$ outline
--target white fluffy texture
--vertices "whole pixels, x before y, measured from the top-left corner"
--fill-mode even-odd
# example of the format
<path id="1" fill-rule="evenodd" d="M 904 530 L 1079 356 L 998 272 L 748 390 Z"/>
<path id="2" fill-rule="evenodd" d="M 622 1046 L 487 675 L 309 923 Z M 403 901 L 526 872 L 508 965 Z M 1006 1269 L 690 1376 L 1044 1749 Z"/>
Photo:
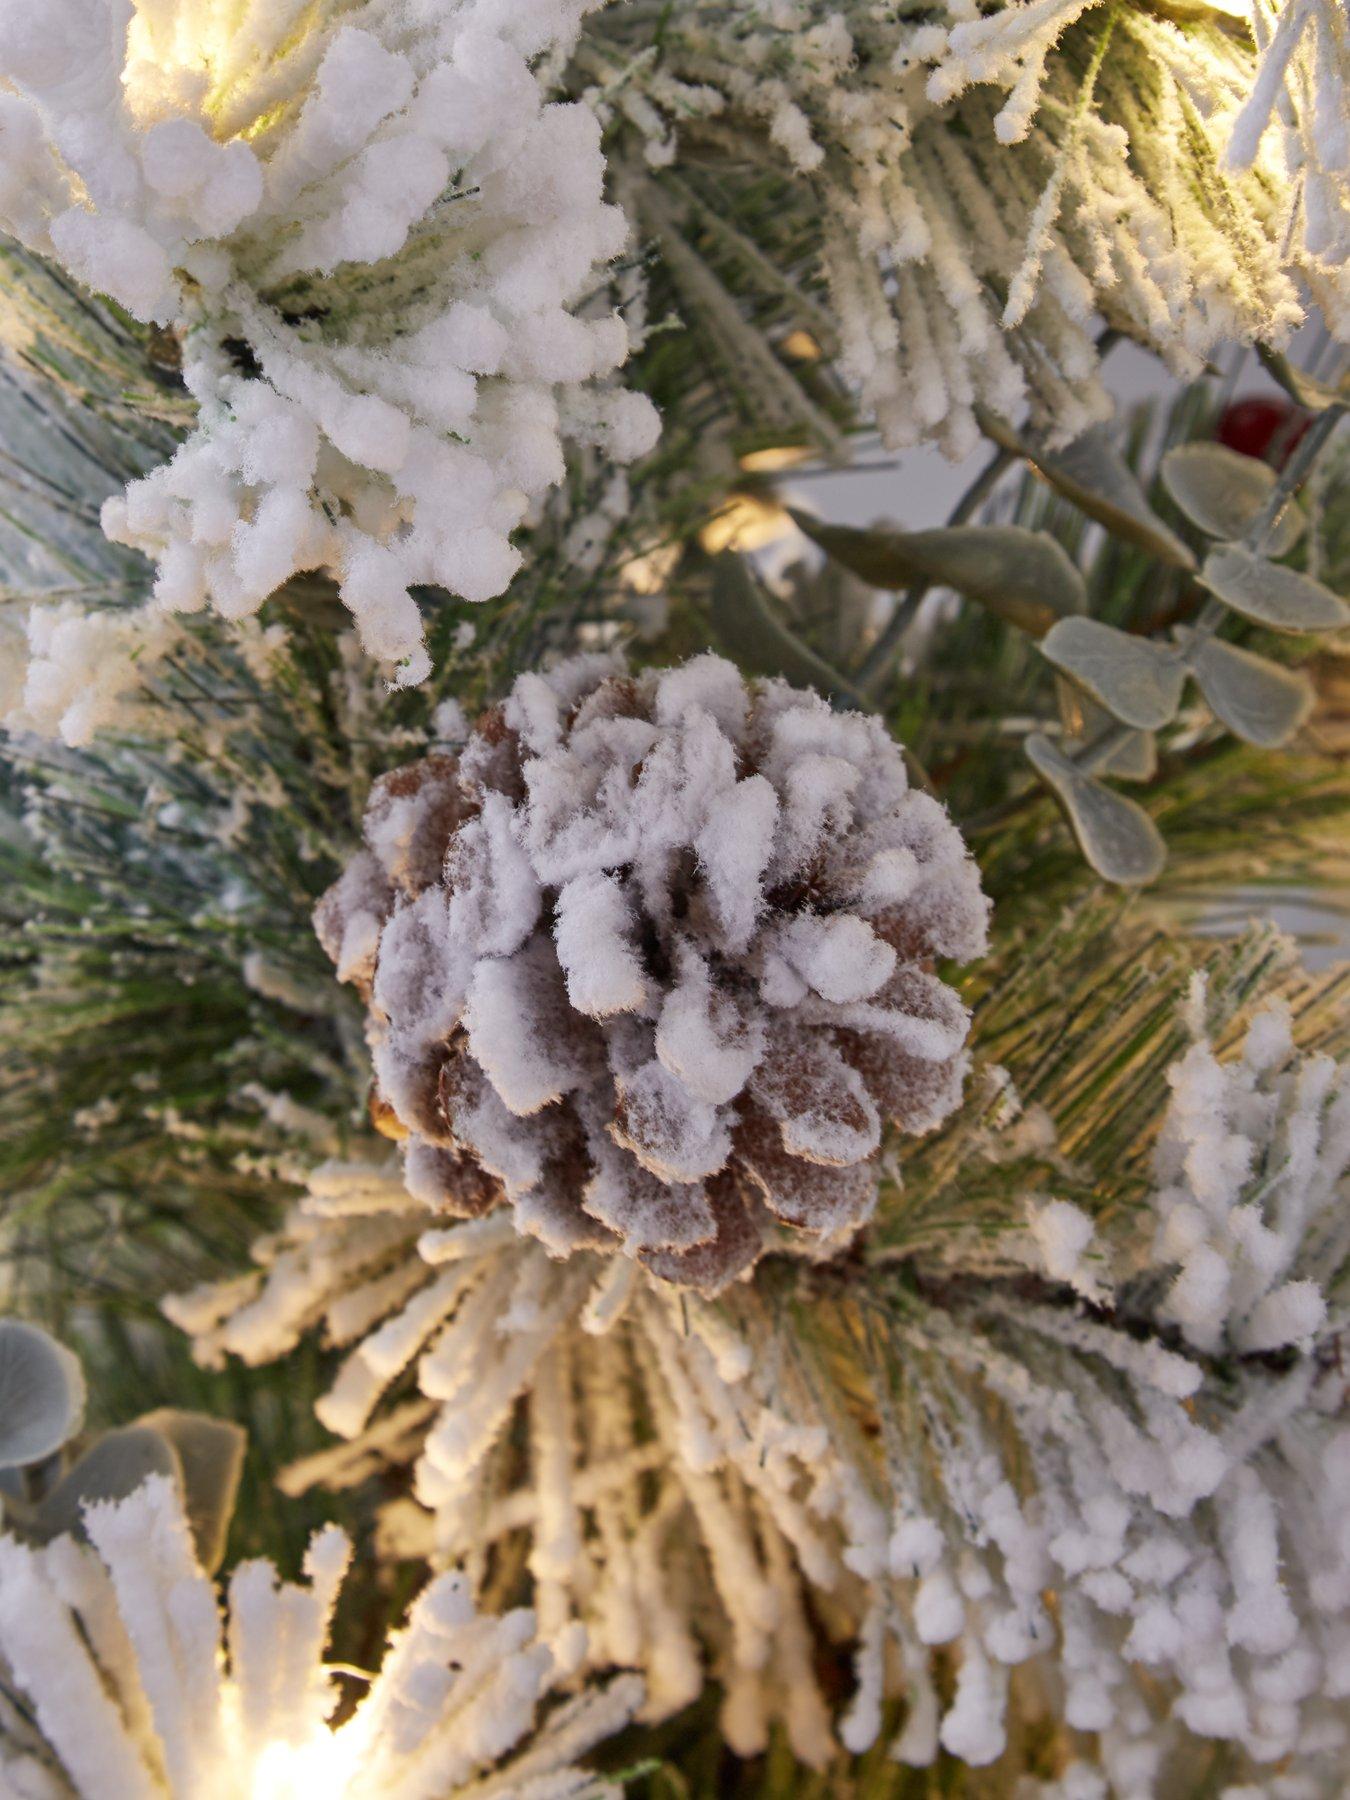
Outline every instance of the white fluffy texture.
<path id="1" fill-rule="evenodd" d="M 1043 1203 L 1032 1203 L 1028 1223 L 1037 1263 L 1051 1279 L 1066 1284 L 1090 1302 L 1105 1301 L 1108 1288 L 1089 1259 L 1101 1254 L 1093 1245 L 1095 1230 L 1092 1220 L 1079 1208 L 1064 1200 L 1050 1200 Z"/>
<path id="2" fill-rule="evenodd" d="M 1330 1795 L 1350 1745 L 1337 1705 L 1350 1690 L 1350 1431 L 1334 1421 L 1343 1383 L 1302 1358 L 1280 1372 L 1249 1363 L 1216 1380 L 1151 1334 L 1097 1323 L 988 1278 L 940 1303 L 907 1290 L 886 1331 L 903 1380 L 878 1379 L 879 1455 L 820 1400 L 831 1380 L 811 1345 L 847 1325 L 847 1278 L 813 1277 L 810 1336 L 750 1287 L 714 1303 L 676 1295 L 625 1260 L 582 1254 L 558 1265 L 496 1215 L 435 1230 L 401 1189 L 395 1167 L 325 1168 L 246 1286 L 202 1291 L 177 1305 L 207 1362 L 231 1350 L 257 1361 L 281 1352 L 318 1318 L 351 1349 L 320 1415 L 352 1442 L 290 1471 L 283 1484 L 358 1481 L 385 1462 L 416 1459 L 417 1506 L 401 1501 L 386 1518 L 387 1549 L 459 1560 L 524 1532 L 544 1629 L 584 1620 L 594 1661 L 641 1668 L 652 1718 L 672 1712 L 697 1695 L 709 1664 L 725 1686 L 724 1728 L 734 1749 L 753 1755 L 780 1718 L 798 1757 L 813 1764 L 874 1741 L 886 1695 L 908 1699 L 895 1756 L 925 1766 L 942 1748 L 977 1766 L 1002 1754 L 1009 1687 L 1022 1680 L 1094 1748 L 1100 1797 L 1164 1800 L 1177 1790 L 1171 1756 L 1187 1735 L 1232 1741 L 1260 1772 L 1288 1758 L 1289 1794 Z M 842 1721 L 832 1721 L 813 1672 L 807 1604 L 814 1619 L 857 1642 L 858 1689 Z M 375 1414 L 389 1386 L 414 1362 L 423 1399 Z M 933 1652 L 958 1660 L 955 1695 L 941 1700 Z M 399 1263 L 390 1234 L 411 1248 L 420 1230 L 421 1263 Z"/>
<path id="3" fill-rule="evenodd" d="M 156 660 L 176 636 L 174 622 L 163 616 L 137 610 L 86 613 L 76 602 L 32 606 L 25 622 L 26 644 L 14 638 L 0 644 L 7 665 L 0 689 L 0 721 L 9 729 L 58 739 L 73 748 L 86 744 L 103 728 L 130 718 L 130 699 L 140 685 L 142 667 Z"/>
<path id="4" fill-rule="evenodd" d="M 171 1481 L 157 1476 L 123 1501 L 92 1504 L 85 1513 L 92 1549 L 64 1536 L 38 1550 L 0 1537 L 0 1647 L 6 1690 L 0 1709 L 0 1791 L 19 1800 L 158 1800 L 449 1800 L 460 1793 L 572 1800 L 614 1800 L 620 1789 L 577 1768 L 575 1759 L 628 1722 L 640 1700 L 641 1686 L 630 1676 L 552 1710 L 536 1734 L 536 1710 L 559 1678 L 570 1676 L 581 1645 L 564 1637 L 550 1650 L 527 1610 L 495 1618 L 477 1614 L 464 1576 L 442 1573 L 415 1600 L 403 1628 L 391 1635 L 381 1667 L 343 1724 L 329 1726 L 343 1692 L 322 1654 L 352 1548 L 344 1533 L 330 1525 L 310 1541 L 303 1584 L 283 1583 L 265 1560 L 242 1564 L 231 1578 L 224 1622 L 212 1584 L 197 1563 L 181 1502 Z"/>
<path id="5" fill-rule="evenodd" d="M 863 1224 L 876 1202 L 882 1120 L 913 1134 L 933 1129 L 960 1100 L 969 1014 L 931 965 L 983 952 L 988 908 L 972 858 L 940 804 L 909 786 L 901 750 L 877 719 L 839 711 L 781 681 L 746 684 L 732 664 L 708 655 L 631 679 L 616 661 L 586 656 L 522 678 L 455 759 L 434 756 L 380 778 L 366 812 L 364 850 L 315 912 L 320 936 L 342 974 L 367 989 L 377 1090 L 406 1133 L 414 1180 L 442 1166 L 447 1204 L 461 1203 L 467 1162 L 497 1181 L 519 1224 L 557 1255 L 598 1247 L 640 1257 L 666 1278 L 713 1292 L 748 1271 L 775 1221 L 830 1249 Z"/>
<path id="6" fill-rule="evenodd" d="M 444 0 L 412 7 L 376 0 L 303 7 L 273 0 L 60 0 L 0 0 L 0 225 L 142 320 L 171 325 L 182 338 L 185 379 L 199 406 L 198 425 L 173 459 L 104 505 L 104 530 L 158 562 L 155 609 L 247 616 L 298 570 L 331 570 L 371 655 L 416 682 L 429 670 L 413 584 L 435 584 L 476 602 L 502 592 L 520 560 L 509 539 L 533 499 L 561 480 L 564 440 L 594 443 L 621 461 L 650 449 L 657 425 L 650 403 L 607 382 L 629 348 L 624 321 L 591 297 L 628 234 L 621 212 L 604 202 L 598 123 L 584 106 L 546 102 L 534 61 L 567 53 L 585 0 Z"/>
<path id="7" fill-rule="evenodd" d="M 1304 314 L 1299 281 L 1306 279 L 1336 334 L 1350 336 L 1350 281 L 1342 265 L 1346 113 L 1344 8 L 1322 0 L 1295 73 L 1303 149 L 1281 150 L 1278 130 L 1258 130 L 1273 101 L 1268 79 L 1244 116 L 1241 159 L 1214 175 L 1255 81 L 1256 56 L 1230 26 L 1198 10 L 1179 23 L 1143 6 L 1106 7 L 1100 0 L 1028 0 L 977 8 L 966 0 L 880 7 L 834 0 L 772 0 L 739 9 L 734 31 L 718 0 L 691 0 L 662 26 L 659 51 L 634 62 L 646 40 L 621 5 L 599 15 L 583 46 L 598 105 L 645 141 L 654 177 L 633 184 L 631 206 L 669 245 L 670 270 L 692 306 L 715 304 L 679 241 L 690 195 L 660 181 L 685 144 L 693 167 L 720 153 L 800 180 L 803 217 L 820 221 L 829 321 L 800 312 L 895 447 L 932 437 L 956 457 L 975 444 L 977 405 L 1014 418 L 1025 406 L 1057 442 L 1069 440 L 1109 411 L 1093 342 L 1102 318 L 1159 350 L 1179 372 L 1198 373 L 1207 355 L 1228 340 L 1285 342 Z M 1308 17 L 1314 0 L 1292 0 L 1285 21 Z M 725 296 L 718 317 L 735 322 Z"/>
<path id="8" fill-rule="evenodd" d="M 790 1695 L 784 1714 L 796 1753 L 818 1766 L 835 1748 L 829 1715 L 813 1675 L 799 1556 L 823 1590 L 846 1578 L 837 1496 L 822 1493 L 818 1519 L 788 1492 L 812 1463 L 825 1470 L 826 1436 L 818 1419 L 800 1429 L 768 1414 L 744 1387 L 755 1349 L 725 1314 L 693 1296 L 679 1297 L 627 1261 L 580 1254 L 560 1265 L 513 1231 L 505 1214 L 427 1231 L 429 1213 L 408 1200 L 394 1165 L 325 1165 L 277 1238 L 258 1245 L 264 1268 L 244 1283 L 199 1290 L 172 1303 L 172 1315 L 195 1334 L 198 1357 L 212 1363 L 229 1351 L 256 1363 L 282 1353 L 319 1317 L 350 1350 L 318 1412 L 327 1425 L 354 1441 L 282 1475 L 290 1491 L 312 1480 L 355 1481 L 388 1458 L 417 1454 L 416 1488 L 421 1504 L 389 1519 L 404 1551 L 458 1560 L 521 1528 L 530 1533 L 536 1611 L 545 1634 L 584 1620 L 592 1663 L 640 1668 L 651 1720 L 672 1714 L 699 1695 L 709 1660 L 732 1688 L 725 1717 L 736 1749 L 761 1748 L 769 1709 Z M 412 1362 L 429 1405 L 368 1421 L 386 1391 Z M 389 1294 L 390 1233 L 403 1230 L 415 1291 Z M 519 1406 L 527 1415 L 530 1469 L 509 1475 L 507 1439 Z M 420 1225 L 420 1260 L 411 1249 Z"/>
<path id="9" fill-rule="evenodd" d="M 1279 144 L 1290 184 L 1298 191 L 1298 221 L 1308 253 L 1319 262 L 1338 265 L 1350 258 L 1350 32 L 1341 0 L 1286 0 L 1279 6 L 1267 0 L 1251 0 L 1249 20 L 1262 57 L 1251 93 L 1234 124 L 1224 157 L 1228 167 L 1244 171 L 1259 162 L 1268 136 Z"/>
<path id="10" fill-rule="evenodd" d="M 1171 1277 L 1159 1310 L 1199 1350 L 1213 1354 L 1227 1347 L 1254 1353 L 1297 1347 L 1308 1351 L 1319 1337 L 1344 1323 L 1340 1306 L 1331 1320 L 1332 1281 L 1350 1258 L 1350 1072 L 1325 1055 L 1296 1055 L 1286 1011 L 1272 1008 L 1253 1020 L 1241 1054 L 1223 1062 L 1203 1037 L 1168 1074 L 1173 1094 L 1156 1152 L 1158 1230 L 1152 1257 Z"/>

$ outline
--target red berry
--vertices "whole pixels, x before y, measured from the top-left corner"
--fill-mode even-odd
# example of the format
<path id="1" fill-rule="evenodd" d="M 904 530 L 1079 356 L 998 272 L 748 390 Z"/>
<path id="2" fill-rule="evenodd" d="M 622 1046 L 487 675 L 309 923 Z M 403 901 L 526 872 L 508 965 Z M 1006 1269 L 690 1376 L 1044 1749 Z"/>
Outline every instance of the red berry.
<path id="1" fill-rule="evenodd" d="M 1310 424 L 1310 415 L 1289 401 L 1280 397 L 1253 396 L 1234 401 L 1221 415 L 1215 434 L 1218 442 L 1241 454 L 1261 460 L 1273 460 L 1282 466 Z"/>

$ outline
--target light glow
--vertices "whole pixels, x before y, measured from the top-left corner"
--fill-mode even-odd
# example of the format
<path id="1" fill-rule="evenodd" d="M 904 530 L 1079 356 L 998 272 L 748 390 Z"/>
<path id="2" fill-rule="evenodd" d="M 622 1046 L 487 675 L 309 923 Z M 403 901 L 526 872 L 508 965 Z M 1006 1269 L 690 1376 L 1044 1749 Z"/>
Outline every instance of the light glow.
<path id="1" fill-rule="evenodd" d="M 138 10 L 128 24 L 123 82 L 131 110 L 138 120 L 147 123 L 172 110 L 180 110 L 185 99 L 202 113 L 209 112 L 212 93 L 219 83 L 221 65 L 232 34 L 218 8 L 204 13 L 198 8 L 180 7 L 165 15 L 162 11 L 154 17 Z"/>
<path id="2" fill-rule="evenodd" d="M 704 550 L 713 556 L 727 550 L 744 553 L 762 548 L 789 534 L 793 528 L 787 513 L 781 506 L 752 494 L 735 494 L 700 531 L 699 540 Z"/>
<path id="3" fill-rule="evenodd" d="M 258 1757 L 254 1772 L 250 1800 L 336 1800 L 347 1791 L 349 1782 L 356 1772 L 356 1758 L 353 1750 L 338 1733 L 323 1729 L 300 1744 L 279 1740 L 268 1745 Z"/>

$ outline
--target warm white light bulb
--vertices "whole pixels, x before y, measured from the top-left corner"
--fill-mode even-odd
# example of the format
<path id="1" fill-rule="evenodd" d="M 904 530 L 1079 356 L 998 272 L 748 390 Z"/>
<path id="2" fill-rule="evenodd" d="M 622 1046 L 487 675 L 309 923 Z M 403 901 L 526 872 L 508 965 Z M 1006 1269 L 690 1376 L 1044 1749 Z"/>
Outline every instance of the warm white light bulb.
<path id="1" fill-rule="evenodd" d="M 215 83 L 233 38 L 244 28 L 246 8 L 240 5 L 202 6 L 182 0 L 173 9 L 138 7 L 127 25 L 124 79 L 135 107 L 138 87 L 156 88 L 161 83 L 199 83 L 204 91 Z"/>
<path id="2" fill-rule="evenodd" d="M 258 1758 L 255 1766 L 249 1800 L 340 1800 L 354 1771 L 352 1756 L 339 1735 L 325 1729 L 299 1744 L 279 1740 L 267 1746 Z"/>

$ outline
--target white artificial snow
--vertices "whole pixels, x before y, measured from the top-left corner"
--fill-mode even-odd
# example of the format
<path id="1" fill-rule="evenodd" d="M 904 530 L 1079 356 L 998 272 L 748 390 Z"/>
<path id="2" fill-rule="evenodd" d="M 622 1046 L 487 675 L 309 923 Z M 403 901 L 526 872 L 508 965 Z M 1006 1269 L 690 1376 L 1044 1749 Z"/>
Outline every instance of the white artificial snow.
<path id="1" fill-rule="evenodd" d="M 1153 1252 L 1155 1264 L 1171 1273 L 1159 1315 L 1176 1323 L 1189 1343 L 1210 1354 L 1227 1347 L 1248 1353 L 1312 1346 L 1328 1323 L 1332 1283 L 1350 1253 L 1350 1220 L 1346 1214 L 1346 1177 L 1350 1170 L 1350 1077 L 1329 1056 L 1296 1054 L 1287 1012 L 1275 1008 L 1256 1015 L 1241 1055 L 1222 1062 L 1203 1035 L 1169 1072 L 1172 1096 L 1156 1152 L 1158 1230 Z"/>
<path id="2" fill-rule="evenodd" d="M 692 1701 L 711 1667 L 724 1685 L 723 1729 L 739 1754 L 759 1753 L 776 1718 L 799 1758 L 818 1766 L 840 1741 L 862 1750 L 878 1735 L 882 1698 L 907 1701 L 893 1755 L 923 1767 L 942 1749 L 980 1767 L 1003 1753 L 1010 1682 L 1021 1668 L 1092 1750 L 1103 1797 L 1168 1800 L 1186 1733 L 1228 1740 L 1258 1772 L 1284 1761 L 1300 1793 L 1328 1800 L 1350 1743 L 1339 1708 L 1350 1677 L 1350 1539 L 1343 1502 L 1350 1434 L 1336 1418 L 1344 1383 L 1305 1357 L 1280 1370 L 1240 1360 L 1216 1375 L 1171 1348 L 1145 1313 L 1106 1323 L 987 1278 L 945 1304 L 911 1297 L 888 1324 L 904 1388 L 873 1392 L 884 1429 L 873 1447 L 844 1422 L 807 1340 L 753 1287 L 734 1288 L 715 1303 L 675 1292 L 626 1260 L 581 1251 L 560 1264 L 513 1230 L 506 1214 L 440 1224 L 403 1192 L 395 1163 L 323 1167 L 247 1282 L 200 1292 L 175 1307 L 208 1362 L 231 1350 L 257 1362 L 282 1352 L 318 1319 L 348 1352 L 320 1415 L 351 1444 L 320 1454 L 286 1480 L 356 1481 L 386 1460 L 416 1459 L 414 1493 L 386 1521 L 399 1552 L 463 1560 L 523 1532 L 544 1628 L 586 1623 L 593 1662 L 641 1668 L 653 1719 Z M 835 1723 L 813 1671 L 807 1610 L 857 1643 L 857 1691 Z M 1082 1225 L 1057 1213 L 1041 1235 L 1081 1267 Z M 412 1364 L 423 1401 L 378 1413 L 391 1384 Z M 934 1651 L 957 1662 L 956 1692 L 944 1700 Z M 388 1269 L 401 1267 L 411 1286 L 381 1299 Z"/>
<path id="3" fill-rule="evenodd" d="M 1227 166 L 1241 172 L 1258 163 L 1268 136 L 1280 146 L 1289 183 L 1297 195 L 1298 223 L 1310 255 L 1331 266 L 1350 258 L 1350 110 L 1350 44 L 1343 7 L 1334 0 L 1288 0 L 1278 7 L 1267 0 L 1251 0 L 1249 18 L 1262 57 L 1257 77 L 1233 126 L 1224 157 Z"/>
<path id="4" fill-rule="evenodd" d="M 0 720 L 9 727 L 59 739 L 71 747 L 87 744 L 99 731 L 128 717 L 130 697 L 139 686 L 141 666 L 154 661 L 173 639 L 173 626 L 166 617 L 137 610 L 86 612 L 74 601 L 32 606 L 26 620 L 26 644 L 8 643 L 5 652 L 13 657 L 5 690 L 0 696 Z"/>
<path id="5" fill-rule="evenodd" d="M 1092 1249 L 1095 1228 L 1092 1221 L 1081 1209 L 1066 1201 L 1052 1200 L 1030 1207 L 1029 1229 L 1039 1260 L 1048 1276 L 1071 1287 L 1090 1302 L 1105 1299 L 1105 1289 L 1101 1277 L 1083 1263 Z"/>
<path id="6" fill-rule="evenodd" d="M 464 1576 L 441 1573 L 418 1596 L 353 1710 L 336 1726 L 330 1723 L 343 1696 L 336 1671 L 322 1660 L 332 1615 L 352 1551 L 345 1534 L 331 1525 L 311 1539 L 301 1584 L 281 1582 L 268 1561 L 242 1563 L 230 1579 L 224 1620 L 211 1582 L 198 1565 L 181 1500 L 169 1479 L 154 1476 L 128 1498 L 86 1507 L 87 1546 L 66 1535 L 38 1549 L 0 1537 L 0 1661 L 6 1690 L 0 1705 L 0 1790 L 26 1800 L 316 1800 L 449 1800 L 460 1793 L 547 1796 L 549 1800 L 617 1800 L 620 1788 L 579 1768 L 575 1759 L 628 1722 L 641 1699 L 641 1684 L 629 1676 L 552 1708 L 535 1729 L 540 1705 L 574 1667 L 579 1646 L 565 1635 L 546 1647 L 528 1610 L 493 1618 L 477 1612 Z"/>
<path id="7" fill-rule="evenodd" d="M 570 0 L 449 0 L 411 10 L 372 0 L 303 9 L 247 0 L 225 17 L 207 0 L 53 0 L 39 8 L 6 0 L 0 15 L 0 226 L 142 320 L 171 327 L 182 341 L 184 378 L 199 407 L 196 427 L 172 459 L 104 505 L 104 530 L 156 559 L 153 617 L 212 609 L 233 620 L 249 615 L 297 571 L 331 571 L 371 655 L 416 683 L 429 669 L 414 586 L 427 583 L 479 602 L 503 591 L 520 560 L 510 538 L 532 501 L 562 478 L 564 441 L 594 443 L 622 462 L 651 448 L 657 423 L 650 403 L 607 382 L 628 353 L 627 327 L 597 289 L 628 234 L 621 212 L 605 202 L 598 122 L 585 106 L 549 101 L 535 64 L 567 52 L 585 7 Z M 31 679 L 24 723 L 46 723 L 56 685 L 76 686 L 88 659 L 85 640 L 48 632 L 33 654 L 59 666 Z M 94 724 L 114 698 L 113 677 L 100 677 Z M 78 742 L 91 727 L 79 711 L 63 729 Z"/>
<path id="8" fill-rule="evenodd" d="M 673 276 L 693 309 L 734 325 L 735 303 L 718 284 L 719 261 L 695 262 L 681 242 L 703 226 L 699 212 L 664 173 L 719 157 L 801 187 L 785 200 L 816 219 L 828 300 L 798 318 L 861 398 L 891 448 L 931 438 L 957 458 L 978 442 L 977 407 L 1014 420 L 1029 409 L 1035 429 L 1062 444 L 1110 414 L 1094 341 L 1102 319 L 1161 352 L 1178 373 L 1198 374 L 1210 353 L 1231 340 L 1285 343 L 1305 314 L 1305 284 L 1335 335 L 1350 336 L 1347 55 L 1344 8 L 1335 0 L 1253 0 L 1254 49 L 1232 20 L 1194 8 L 1183 17 L 1093 0 L 1001 0 L 992 4 L 812 0 L 728 10 L 715 0 L 689 0 L 663 28 L 658 55 L 622 5 L 601 12 L 584 37 L 581 56 L 597 107 L 643 142 L 652 174 L 625 187 L 625 202 L 662 241 Z M 768 406 L 782 377 L 746 329 L 737 375 L 759 368 Z M 728 241 L 742 226 L 735 215 L 719 222 Z M 781 271 L 797 286 L 811 271 Z"/>

